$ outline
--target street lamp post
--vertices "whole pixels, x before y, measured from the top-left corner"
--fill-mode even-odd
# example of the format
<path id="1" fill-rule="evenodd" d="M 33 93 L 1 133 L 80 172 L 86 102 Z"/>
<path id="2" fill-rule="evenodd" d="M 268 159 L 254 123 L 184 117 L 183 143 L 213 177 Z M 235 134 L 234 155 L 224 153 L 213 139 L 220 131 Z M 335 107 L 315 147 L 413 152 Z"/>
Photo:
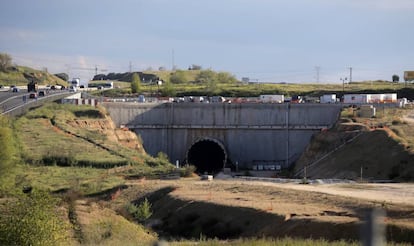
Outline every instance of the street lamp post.
<path id="1" fill-rule="evenodd" d="M 345 89 L 345 81 L 347 81 L 347 77 L 343 78 L 340 78 L 341 82 L 342 80 L 343 88 L 343 99 L 344 101 Z"/>

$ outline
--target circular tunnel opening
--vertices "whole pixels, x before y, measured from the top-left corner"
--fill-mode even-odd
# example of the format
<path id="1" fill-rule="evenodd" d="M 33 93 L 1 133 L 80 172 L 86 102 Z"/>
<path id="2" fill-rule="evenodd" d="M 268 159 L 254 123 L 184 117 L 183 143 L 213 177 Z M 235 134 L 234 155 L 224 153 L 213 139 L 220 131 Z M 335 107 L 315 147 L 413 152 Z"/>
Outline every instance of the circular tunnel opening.
<path id="1" fill-rule="evenodd" d="M 189 164 L 194 165 L 197 169 L 197 173 L 217 173 L 222 170 L 226 161 L 227 156 L 223 146 L 215 140 L 209 139 L 202 139 L 193 144 L 188 151 L 187 158 Z"/>

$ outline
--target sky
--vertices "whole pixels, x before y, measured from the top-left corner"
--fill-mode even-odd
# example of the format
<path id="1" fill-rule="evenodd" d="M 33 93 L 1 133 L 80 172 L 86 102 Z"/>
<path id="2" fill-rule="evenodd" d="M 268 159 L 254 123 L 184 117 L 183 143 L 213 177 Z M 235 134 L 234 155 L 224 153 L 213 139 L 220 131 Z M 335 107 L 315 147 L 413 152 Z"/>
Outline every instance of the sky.
<path id="1" fill-rule="evenodd" d="M 173 68 L 186 69 L 194 63 L 205 69 L 228 72 L 240 79 L 247 76 L 251 81 L 301 83 L 342 83 L 341 78 L 349 78 L 352 67 L 352 81 L 375 80 L 379 79 L 390 80 L 393 74 L 398 74 L 402 80 L 404 70 L 414 70 L 414 0 L 219 0 L 0 0 L 0 52 L 11 54 L 14 63 L 40 69 L 46 69 L 52 73 L 68 73 L 70 77 L 80 77 L 83 82 L 92 78 L 97 67 L 99 73 L 141 71 L 163 67 L 169 70 Z"/>

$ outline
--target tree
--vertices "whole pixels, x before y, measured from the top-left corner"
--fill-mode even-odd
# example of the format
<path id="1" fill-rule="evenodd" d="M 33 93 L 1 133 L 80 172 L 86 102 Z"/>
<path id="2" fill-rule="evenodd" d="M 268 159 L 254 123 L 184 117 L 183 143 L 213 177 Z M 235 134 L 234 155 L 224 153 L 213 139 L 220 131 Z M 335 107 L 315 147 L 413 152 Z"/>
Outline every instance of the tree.
<path id="1" fill-rule="evenodd" d="M 5 53 L 0 53 L 0 71 L 6 72 L 8 69 L 12 64 L 12 60 L 11 56 Z"/>
<path id="2" fill-rule="evenodd" d="M 171 82 L 167 81 L 166 80 L 163 84 L 163 86 L 161 90 L 162 95 L 165 96 L 174 97 L 176 94 L 175 90 Z"/>
<path id="3" fill-rule="evenodd" d="M 16 199 L 11 199 L 7 202 L 6 207 L 0 218 L 0 245 L 57 245 L 63 244 L 68 238 L 67 231 L 68 225 L 63 222 L 61 216 L 58 211 L 58 200 L 52 197 L 46 192 L 34 190 L 30 193 L 22 195 Z"/>
<path id="4" fill-rule="evenodd" d="M 204 84 L 206 87 L 206 91 L 210 96 L 215 95 L 217 95 L 220 91 L 218 87 L 217 73 L 211 70 L 204 70 L 200 72 L 196 79 L 197 79 L 198 82 Z"/>
<path id="5" fill-rule="evenodd" d="M 398 84 L 399 80 L 399 76 L 395 74 L 392 76 L 392 81 L 395 82 L 397 82 Z"/>
<path id="6" fill-rule="evenodd" d="M 234 76 L 227 72 L 220 72 L 218 73 L 217 74 L 217 79 L 218 83 L 236 83 L 237 81 L 237 80 Z"/>
<path id="7" fill-rule="evenodd" d="M 198 82 L 203 83 L 208 83 L 214 80 L 216 80 L 216 73 L 213 71 L 209 69 L 210 70 L 202 70 L 198 75 L 196 79 Z"/>
<path id="8" fill-rule="evenodd" d="M 181 70 L 176 70 L 170 77 L 170 82 L 174 84 L 177 84 L 184 83 L 188 82 L 188 80 L 185 72 Z"/>
<path id="9" fill-rule="evenodd" d="M 137 73 L 133 73 L 132 77 L 131 88 L 132 93 L 139 93 L 141 88 L 141 81 L 139 75 Z"/>

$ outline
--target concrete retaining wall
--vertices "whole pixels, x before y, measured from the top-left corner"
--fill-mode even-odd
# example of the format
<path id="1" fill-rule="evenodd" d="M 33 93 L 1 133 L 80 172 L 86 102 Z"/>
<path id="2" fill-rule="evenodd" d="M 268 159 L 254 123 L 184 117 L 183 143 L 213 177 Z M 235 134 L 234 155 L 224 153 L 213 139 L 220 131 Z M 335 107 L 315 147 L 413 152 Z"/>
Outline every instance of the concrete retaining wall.
<path id="1" fill-rule="evenodd" d="M 285 168 L 297 160 L 308 144 L 312 135 L 322 128 L 331 127 L 337 120 L 340 113 L 341 105 L 333 104 L 229 104 L 219 103 L 215 104 L 183 103 L 147 104 L 131 103 L 103 103 L 117 126 L 125 125 L 140 135 L 143 140 L 145 149 L 149 154 L 154 155 L 161 151 L 167 154 L 172 162 L 179 160 L 181 164 L 185 162 L 187 150 L 200 138 L 209 138 L 218 140 L 225 146 L 230 162 L 238 162 L 240 168 L 251 168 L 254 164 L 267 163 L 282 164 Z"/>

